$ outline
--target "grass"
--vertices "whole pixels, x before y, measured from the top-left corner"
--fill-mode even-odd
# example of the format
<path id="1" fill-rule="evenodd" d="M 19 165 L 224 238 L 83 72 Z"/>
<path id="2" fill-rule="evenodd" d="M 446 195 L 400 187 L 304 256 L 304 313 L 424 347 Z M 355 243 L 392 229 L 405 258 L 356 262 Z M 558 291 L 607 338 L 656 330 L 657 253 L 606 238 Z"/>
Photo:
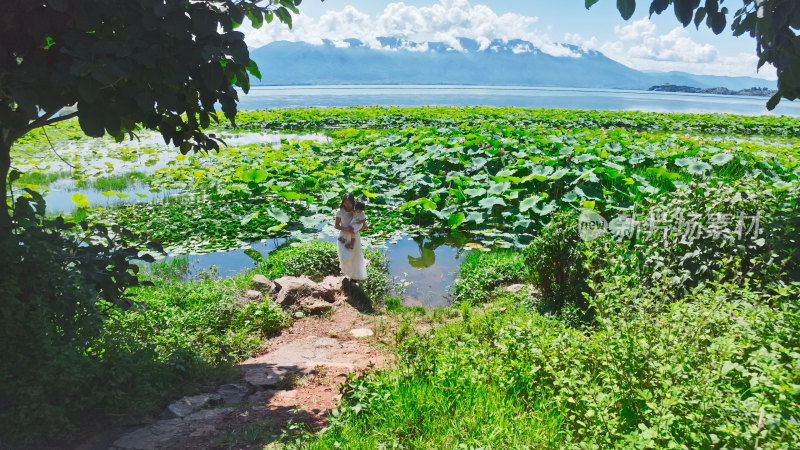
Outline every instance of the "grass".
<path id="1" fill-rule="evenodd" d="M 350 380 L 345 391 L 343 404 L 333 414 L 331 427 L 316 438 L 303 444 L 302 448 L 327 448 L 342 447 L 358 449 L 377 448 L 463 448 L 554 448 L 563 442 L 562 418 L 561 412 L 540 398 L 532 401 L 506 389 L 507 380 L 493 375 L 490 368 L 497 362 L 481 355 L 493 346 L 488 338 L 474 338 L 477 330 L 489 323 L 496 323 L 500 316 L 496 309 L 471 309 L 472 315 L 465 315 L 466 320 L 456 320 L 439 327 L 431 337 L 411 336 L 409 318 L 402 319 L 394 338 L 402 344 L 401 359 L 396 368 L 371 374 L 363 378 Z M 515 309 L 513 313 L 504 313 L 506 318 L 543 321 L 540 317 L 522 309 Z"/>
<path id="2" fill-rule="evenodd" d="M 14 182 L 18 185 L 23 185 L 27 184 L 41 186 L 48 186 L 58 180 L 70 178 L 72 174 L 68 171 L 50 172 L 38 172 L 33 171 L 29 172 L 25 172 L 19 179 Z"/>
<path id="3" fill-rule="evenodd" d="M 88 187 L 100 191 L 121 191 L 139 185 L 147 183 L 151 176 L 142 172 L 134 171 L 121 174 L 114 174 L 89 180 L 83 183 L 79 184 L 79 187 L 84 188 Z"/>
<path id="4" fill-rule="evenodd" d="M 429 336 L 415 336 L 403 342 L 396 367 L 348 380 L 341 405 L 331 415 L 331 427 L 297 446 L 303 448 L 559 448 L 585 445 L 591 448 L 748 447 L 757 442 L 765 448 L 788 448 L 800 439 L 798 391 L 800 380 L 792 354 L 800 349 L 800 310 L 791 298 L 800 292 L 800 284 L 786 290 L 780 307 L 773 308 L 760 301 L 760 295 L 733 286 L 709 286 L 690 301 L 627 311 L 601 321 L 592 332 L 576 330 L 554 318 L 541 315 L 510 293 L 481 308 L 460 306 L 462 318 L 439 327 Z"/>
<path id="5" fill-rule="evenodd" d="M 272 302 L 256 302 L 241 307 L 238 302 L 240 295 L 249 285 L 251 272 L 226 279 L 187 279 L 188 259 L 174 258 L 154 263 L 141 271 L 142 277 L 154 285 L 131 289 L 141 308 L 125 311 L 111 310 L 103 329 L 81 356 L 60 371 L 60 382 L 69 386 L 69 391 L 60 392 L 58 398 L 50 398 L 53 407 L 62 407 L 71 414 L 64 422 L 82 426 L 87 419 L 103 423 L 161 409 L 167 402 L 209 383 L 219 383 L 230 378 L 232 365 L 258 351 L 266 337 L 290 323 L 289 318 Z"/>
<path id="6" fill-rule="evenodd" d="M 521 253 L 506 249 L 500 249 L 489 252 L 475 251 L 468 252 L 459 270 L 459 278 L 454 284 L 452 290 L 455 303 L 466 301 L 476 304 L 488 301 L 493 290 L 498 287 L 521 282 L 527 278 L 528 272 L 524 257 Z"/>

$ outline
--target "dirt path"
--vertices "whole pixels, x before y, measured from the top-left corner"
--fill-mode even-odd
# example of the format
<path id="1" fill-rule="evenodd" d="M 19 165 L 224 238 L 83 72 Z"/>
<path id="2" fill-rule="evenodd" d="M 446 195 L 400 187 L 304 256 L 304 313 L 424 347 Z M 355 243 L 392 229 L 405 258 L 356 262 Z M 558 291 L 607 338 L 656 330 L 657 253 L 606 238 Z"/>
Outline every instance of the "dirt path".
<path id="1" fill-rule="evenodd" d="M 370 335 L 373 327 L 369 316 L 365 316 L 349 304 L 342 303 L 327 317 L 308 317 L 297 320 L 292 326 L 268 341 L 267 352 L 238 364 L 241 375 L 238 382 L 221 386 L 217 391 L 185 398 L 170 406 L 168 413 L 171 417 L 143 424 L 137 428 L 107 433 L 81 445 L 78 450 L 201 449 L 262 449 L 265 442 L 275 441 L 290 423 L 302 423 L 316 431 L 326 425 L 326 416 L 340 398 L 339 389 L 348 372 L 361 373 L 372 365 L 382 367 L 390 357 L 389 353 L 378 349 Z"/>

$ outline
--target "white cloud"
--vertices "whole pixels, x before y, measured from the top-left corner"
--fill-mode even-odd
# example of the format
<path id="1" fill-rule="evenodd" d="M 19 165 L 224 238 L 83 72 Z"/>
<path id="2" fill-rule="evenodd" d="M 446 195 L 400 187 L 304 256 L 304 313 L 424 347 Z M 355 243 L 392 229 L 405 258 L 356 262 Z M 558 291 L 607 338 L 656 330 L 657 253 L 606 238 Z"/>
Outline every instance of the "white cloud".
<path id="1" fill-rule="evenodd" d="M 388 4 L 382 12 L 375 17 L 365 13 L 350 5 L 338 10 L 328 10 L 317 19 L 302 13 L 293 16 L 293 30 L 276 21 L 255 31 L 247 24 L 242 27 L 250 47 L 259 47 L 275 41 L 299 41 L 322 45 L 324 38 L 341 47 L 350 45 L 344 39 L 355 38 L 372 48 L 382 48 L 377 38 L 384 36 L 398 37 L 410 42 L 441 41 L 454 50 L 462 50 L 458 37 L 465 37 L 477 41 L 481 49 L 487 49 L 494 39 L 505 41 L 519 39 L 531 42 L 543 52 L 556 56 L 581 56 L 564 46 L 556 43 L 547 34 L 535 28 L 539 25 L 537 17 L 511 13 L 498 15 L 487 5 L 471 4 L 469 0 L 441 0 L 430 6 L 416 6 L 398 2 Z M 616 40 L 601 42 L 594 36 L 587 38 L 578 33 L 565 33 L 563 42 L 576 45 L 587 50 L 598 50 L 610 58 L 635 69 L 668 71 L 675 70 L 701 74 L 736 76 L 754 76 L 776 80 L 774 67 L 766 66 L 756 73 L 757 58 L 752 52 L 735 55 L 722 55 L 713 45 L 696 42 L 686 29 L 677 27 L 663 34 L 646 16 L 629 24 L 615 27 Z M 428 51 L 428 45 L 412 46 L 406 43 L 401 48 L 414 51 Z M 523 52 L 528 50 L 518 46 L 512 51 Z"/>
<path id="2" fill-rule="evenodd" d="M 685 28 L 677 27 L 664 34 L 659 32 L 657 25 L 645 17 L 626 25 L 613 28 L 618 40 L 599 43 L 595 37 L 587 39 L 578 34 L 567 33 L 564 41 L 589 49 L 597 49 L 610 58 L 628 66 L 640 70 L 679 71 L 699 74 L 733 76 L 752 76 L 776 80 L 775 70 L 770 66 L 764 66 L 758 73 L 756 70 L 758 58 L 752 53 L 742 53 L 735 55 L 722 55 L 713 45 L 697 43 Z"/>
<path id="3" fill-rule="evenodd" d="M 431 6 L 418 7 L 400 2 L 388 4 L 382 13 L 374 18 L 349 5 L 340 10 L 329 10 L 316 19 L 301 13 L 294 17 L 293 31 L 277 22 L 255 31 L 247 25 L 243 27 L 248 44 L 252 47 L 259 47 L 278 40 L 297 41 L 321 44 L 325 38 L 342 45 L 344 39 L 353 38 L 359 39 L 371 48 L 381 48 L 378 37 L 385 36 L 399 37 L 415 42 L 434 41 L 444 42 L 456 50 L 462 51 L 458 38 L 463 37 L 476 40 L 482 49 L 487 49 L 493 39 L 505 40 L 520 39 L 529 41 L 546 53 L 558 56 L 577 56 L 564 46 L 555 43 L 545 34 L 539 33 L 532 28 L 539 18 L 511 13 L 498 15 L 488 6 L 479 4 L 473 5 L 467 0 L 440 0 Z"/>

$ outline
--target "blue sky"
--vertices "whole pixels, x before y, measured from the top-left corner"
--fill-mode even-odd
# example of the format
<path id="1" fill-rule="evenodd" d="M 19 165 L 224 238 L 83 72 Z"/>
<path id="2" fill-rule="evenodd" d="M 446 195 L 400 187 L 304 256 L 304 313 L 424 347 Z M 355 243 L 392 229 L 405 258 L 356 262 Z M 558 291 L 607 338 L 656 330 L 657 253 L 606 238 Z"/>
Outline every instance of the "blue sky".
<path id="1" fill-rule="evenodd" d="M 637 1 L 637 10 L 629 21 L 625 21 L 620 17 L 614 0 L 601 0 L 589 10 L 584 9 L 584 0 L 406 0 L 402 2 L 373 0 L 303 0 L 292 31 L 276 21 L 255 31 L 245 27 L 249 46 L 258 47 L 277 40 L 301 41 L 319 44 L 326 38 L 345 46 L 344 39 L 357 38 L 375 48 L 381 47 L 375 37 L 390 35 L 404 37 L 412 41 L 443 41 L 457 47 L 457 37 L 468 37 L 485 43 L 492 39 L 523 39 L 531 41 L 547 53 L 564 56 L 571 53 L 560 43 L 568 43 L 603 52 L 609 57 L 638 70 L 677 70 L 701 74 L 738 76 L 743 75 L 775 79 L 774 70 L 767 65 L 756 73 L 755 41 L 747 36 L 733 37 L 727 28 L 721 35 L 715 35 L 703 25 L 698 31 L 691 25 L 684 29 L 677 21 L 671 9 L 648 20 L 649 1 Z"/>

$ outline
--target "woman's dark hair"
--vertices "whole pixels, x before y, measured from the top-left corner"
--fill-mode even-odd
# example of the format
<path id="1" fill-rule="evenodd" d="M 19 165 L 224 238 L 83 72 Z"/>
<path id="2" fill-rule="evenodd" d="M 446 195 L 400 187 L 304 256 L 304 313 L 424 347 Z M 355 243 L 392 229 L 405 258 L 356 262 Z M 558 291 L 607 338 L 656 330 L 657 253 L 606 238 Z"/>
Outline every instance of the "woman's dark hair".
<path id="1" fill-rule="evenodd" d="M 342 200 L 340 206 L 343 210 L 344 204 L 347 200 L 348 201 L 352 204 L 351 205 L 355 206 L 355 198 L 353 193 L 346 193 L 342 198 Z"/>
<path id="2" fill-rule="evenodd" d="M 359 210 L 364 210 L 365 208 L 365 204 L 363 201 L 359 201 L 355 203 L 354 209 Z"/>

